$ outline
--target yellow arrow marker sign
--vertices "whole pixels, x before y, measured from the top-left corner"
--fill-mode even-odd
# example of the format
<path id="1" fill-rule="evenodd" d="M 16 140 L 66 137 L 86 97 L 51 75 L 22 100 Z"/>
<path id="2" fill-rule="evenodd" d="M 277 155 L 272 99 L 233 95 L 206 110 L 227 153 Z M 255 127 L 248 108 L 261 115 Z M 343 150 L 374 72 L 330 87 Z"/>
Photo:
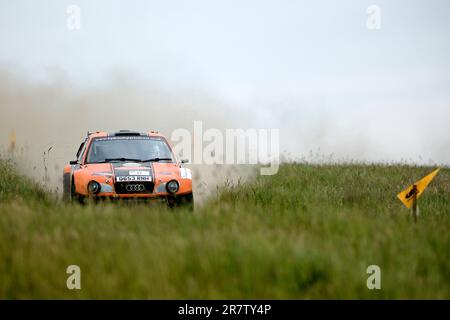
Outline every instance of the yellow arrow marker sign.
<path id="1" fill-rule="evenodd" d="M 407 188 L 403 191 L 401 192 L 397 195 L 400 200 L 408 209 L 410 208 L 413 202 L 414 198 L 418 199 L 420 195 L 421 195 L 428 185 L 436 175 L 440 169 L 438 168 L 423 178 Z"/>

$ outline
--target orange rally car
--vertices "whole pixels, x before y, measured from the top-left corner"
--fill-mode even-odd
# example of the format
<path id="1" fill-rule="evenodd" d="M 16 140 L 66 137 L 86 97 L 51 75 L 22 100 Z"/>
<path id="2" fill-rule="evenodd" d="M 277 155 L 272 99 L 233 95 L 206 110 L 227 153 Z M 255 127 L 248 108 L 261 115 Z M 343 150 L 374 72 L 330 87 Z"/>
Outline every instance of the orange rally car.
<path id="1" fill-rule="evenodd" d="M 190 169 L 183 167 L 183 163 L 188 161 L 178 161 L 170 145 L 164 136 L 154 131 L 142 133 L 126 130 L 121 130 L 113 133 L 99 132 L 89 133 L 78 149 L 77 160 L 72 161 L 64 167 L 63 178 L 63 197 L 68 200 L 72 199 L 82 202 L 87 198 L 102 199 L 121 199 L 154 200 L 164 201 L 171 207 L 182 205 L 193 207 L 192 177 Z"/>

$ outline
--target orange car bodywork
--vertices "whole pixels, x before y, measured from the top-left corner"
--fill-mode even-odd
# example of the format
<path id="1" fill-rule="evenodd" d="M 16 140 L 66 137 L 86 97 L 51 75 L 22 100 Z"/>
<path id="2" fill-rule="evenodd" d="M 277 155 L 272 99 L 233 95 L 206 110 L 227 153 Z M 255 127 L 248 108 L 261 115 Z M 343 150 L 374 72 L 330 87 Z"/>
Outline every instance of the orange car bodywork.
<path id="1" fill-rule="evenodd" d="M 105 132 L 99 132 L 88 134 L 78 158 L 78 162 L 65 166 L 63 171 L 64 187 L 64 193 L 66 198 L 75 195 L 83 197 L 96 197 L 117 199 L 124 198 L 129 198 L 166 199 L 192 195 L 192 177 L 189 169 L 184 168 L 182 164 L 173 153 L 172 147 L 165 137 L 157 132 L 151 131 L 151 132 L 140 134 L 142 136 L 157 137 L 163 139 L 169 147 L 176 162 L 163 162 L 135 163 L 132 161 L 127 161 L 120 163 L 86 163 L 87 153 L 94 138 L 104 138 L 111 135 Z M 152 178 L 152 190 L 147 192 L 118 192 L 117 182 L 116 179 L 119 173 L 124 175 L 136 170 L 140 170 L 149 171 Z M 94 195 L 90 194 L 87 186 L 90 181 L 97 181 L 101 186 L 100 192 Z M 172 180 L 176 180 L 180 186 L 176 193 L 169 193 L 166 188 L 166 183 Z"/>

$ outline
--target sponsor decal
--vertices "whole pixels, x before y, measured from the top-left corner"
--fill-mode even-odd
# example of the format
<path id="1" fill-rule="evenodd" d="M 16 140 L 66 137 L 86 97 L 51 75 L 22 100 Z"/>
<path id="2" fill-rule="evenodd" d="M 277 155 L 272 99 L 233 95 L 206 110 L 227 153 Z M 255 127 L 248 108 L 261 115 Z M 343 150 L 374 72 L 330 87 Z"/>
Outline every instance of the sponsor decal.
<path id="1" fill-rule="evenodd" d="M 130 170 L 129 173 L 129 175 L 134 176 L 148 176 L 150 175 L 150 171 L 134 170 Z"/>
<path id="2" fill-rule="evenodd" d="M 163 139 L 158 137 L 140 136 L 114 136 L 110 137 L 105 137 L 95 138 L 95 140 L 100 141 L 120 140 L 161 140 Z"/>
<path id="3" fill-rule="evenodd" d="M 143 165 L 139 163 L 127 162 L 129 163 L 123 163 L 122 166 L 125 167 L 139 167 Z"/>

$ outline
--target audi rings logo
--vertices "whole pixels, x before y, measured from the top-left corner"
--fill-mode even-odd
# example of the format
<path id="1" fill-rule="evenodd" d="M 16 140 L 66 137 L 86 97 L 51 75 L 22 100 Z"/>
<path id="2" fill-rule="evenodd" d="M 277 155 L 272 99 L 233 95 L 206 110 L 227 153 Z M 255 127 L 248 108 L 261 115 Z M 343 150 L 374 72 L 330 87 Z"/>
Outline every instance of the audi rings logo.
<path id="1" fill-rule="evenodd" d="M 131 192 L 141 192 L 145 190 L 145 186 L 142 184 L 129 184 L 125 186 L 126 190 L 126 191 Z"/>

